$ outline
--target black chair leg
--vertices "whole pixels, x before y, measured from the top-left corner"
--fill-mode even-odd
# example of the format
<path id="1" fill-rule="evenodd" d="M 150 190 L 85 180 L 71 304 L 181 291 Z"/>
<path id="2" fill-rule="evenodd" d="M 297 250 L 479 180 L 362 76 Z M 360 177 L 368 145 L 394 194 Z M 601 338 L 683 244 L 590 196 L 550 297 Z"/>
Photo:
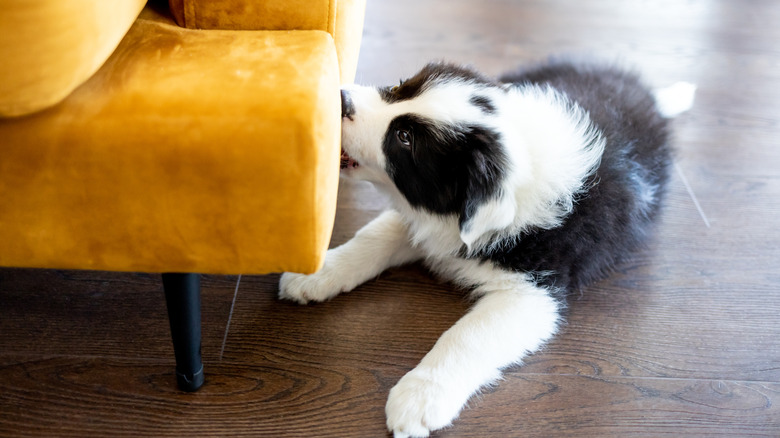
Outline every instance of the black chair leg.
<path id="1" fill-rule="evenodd" d="M 200 274 L 186 274 L 171 273 L 162 275 L 176 362 L 176 372 L 178 385 L 181 390 L 191 392 L 195 391 L 201 387 L 204 382 L 204 375 L 201 354 L 201 321 Z"/>

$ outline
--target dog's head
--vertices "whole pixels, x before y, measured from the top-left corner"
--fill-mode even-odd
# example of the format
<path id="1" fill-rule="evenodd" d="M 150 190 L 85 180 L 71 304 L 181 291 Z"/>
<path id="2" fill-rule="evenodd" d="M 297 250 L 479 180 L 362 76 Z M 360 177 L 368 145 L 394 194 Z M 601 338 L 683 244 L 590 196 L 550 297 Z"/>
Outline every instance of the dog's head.
<path id="1" fill-rule="evenodd" d="M 482 235 L 509 226 L 515 218 L 515 198 L 507 189 L 507 179 L 513 171 L 514 163 L 504 145 L 504 133 L 497 125 L 500 103 L 506 87 L 487 79 L 471 70 L 448 64 L 430 64 L 416 75 L 394 87 L 377 88 L 352 86 L 342 90 L 342 169 L 347 175 L 394 188 L 413 208 L 433 214 L 457 216 L 462 241 L 469 247 Z"/>

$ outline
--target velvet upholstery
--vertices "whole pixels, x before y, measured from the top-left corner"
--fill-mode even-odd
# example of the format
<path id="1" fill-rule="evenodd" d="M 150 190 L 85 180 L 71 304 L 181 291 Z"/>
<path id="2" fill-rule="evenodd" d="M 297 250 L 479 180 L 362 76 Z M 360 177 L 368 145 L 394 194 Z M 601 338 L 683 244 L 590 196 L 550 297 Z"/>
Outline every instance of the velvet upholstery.
<path id="1" fill-rule="evenodd" d="M 180 27 L 163 11 L 146 7 L 101 69 L 57 105 L 24 117 L 0 119 L 0 266 L 90 269 L 124 271 L 224 273 L 313 272 L 321 266 L 333 225 L 338 180 L 340 128 L 339 61 L 332 33 L 325 30 L 273 31 L 192 30 Z M 359 37 L 363 14 L 342 25 L 351 29 L 344 33 Z"/>
<path id="2" fill-rule="evenodd" d="M 178 24 L 184 27 L 195 29 L 268 30 L 321 30 L 330 33 L 334 38 L 339 59 L 342 84 L 351 83 L 354 79 L 362 30 L 362 26 L 354 23 L 362 23 L 365 10 L 365 0 L 169 0 L 170 8 Z"/>
<path id="3" fill-rule="evenodd" d="M 58 103 L 95 72 L 112 53 L 143 7 L 147 0 L 3 0 L 0 4 L 0 58 L 4 64 L 0 69 L 0 117 L 28 114 Z"/>

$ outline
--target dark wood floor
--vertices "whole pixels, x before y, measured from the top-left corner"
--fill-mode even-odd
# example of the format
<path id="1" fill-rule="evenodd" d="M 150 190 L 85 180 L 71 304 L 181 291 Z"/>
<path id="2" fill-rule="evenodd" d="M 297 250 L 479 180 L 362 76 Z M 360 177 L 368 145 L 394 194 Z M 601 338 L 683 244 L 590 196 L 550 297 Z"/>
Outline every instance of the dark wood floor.
<path id="1" fill-rule="evenodd" d="M 444 59 L 471 64 L 491 74 L 555 53 L 583 54 L 617 60 L 642 69 L 648 82 L 659 86 L 686 79 L 700 86 L 694 109 L 674 122 L 678 151 L 670 193 L 657 235 L 650 246 L 609 279 L 593 286 L 572 302 L 568 324 L 547 348 L 507 374 L 503 383 L 474 400 L 452 428 L 434 435 L 440 437 L 589 436 L 780 436 L 780 134 L 780 2 L 773 0 L 552 1 L 468 0 L 369 0 L 358 82 L 390 84 L 412 73 L 430 59 Z M 0 435 L 11 437 L 149 436 L 386 437 L 383 407 L 389 389 L 470 306 L 463 293 L 430 277 L 421 266 L 412 266 L 392 270 L 351 293 L 324 304 L 303 307 L 275 300 L 278 276 L 205 277 L 203 296 L 206 384 L 198 394 L 178 394 L 172 373 L 173 357 L 158 275 L 0 269 Z M 344 183 L 341 188 L 333 245 L 342 243 L 386 205 L 369 185 Z"/>

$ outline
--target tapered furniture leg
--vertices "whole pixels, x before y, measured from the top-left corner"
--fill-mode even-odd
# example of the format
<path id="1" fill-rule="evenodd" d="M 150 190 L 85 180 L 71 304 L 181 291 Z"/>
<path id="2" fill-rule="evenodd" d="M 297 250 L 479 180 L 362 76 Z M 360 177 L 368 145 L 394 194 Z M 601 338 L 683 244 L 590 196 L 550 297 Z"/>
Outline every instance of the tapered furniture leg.
<path id="1" fill-rule="evenodd" d="M 204 379 L 203 366 L 201 356 L 201 321 L 200 274 L 185 274 L 171 273 L 162 275 L 176 362 L 176 372 L 178 385 L 181 390 L 190 392 L 195 391 L 202 386 Z"/>

